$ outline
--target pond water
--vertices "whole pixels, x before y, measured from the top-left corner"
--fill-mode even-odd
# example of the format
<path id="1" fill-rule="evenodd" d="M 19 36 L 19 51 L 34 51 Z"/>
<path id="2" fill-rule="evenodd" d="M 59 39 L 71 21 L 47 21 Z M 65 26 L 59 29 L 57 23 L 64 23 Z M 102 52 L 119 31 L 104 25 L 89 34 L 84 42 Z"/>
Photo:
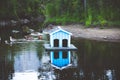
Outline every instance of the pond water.
<path id="1" fill-rule="evenodd" d="M 88 40 L 77 38 L 76 38 L 71 42 L 79 49 L 71 54 L 76 54 L 77 58 L 74 62 L 78 65 L 74 68 L 69 68 L 62 70 L 58 70 L 54 68 L 50 65 L 50 58 L 48 52 L 45 51 L 43 47 L 43 43 L 46 43 L 43 41 L 37 41 L 19 42 L 15 43 L 11 45 L 4 44 L 0 44 L 0 80 L 118 80 L 120 79 L 119 75 L 120 77 L 120 43 L 118 42 L 113 42 L 115 43 L 110 42 L 106 42 L 98 41 Z"/>

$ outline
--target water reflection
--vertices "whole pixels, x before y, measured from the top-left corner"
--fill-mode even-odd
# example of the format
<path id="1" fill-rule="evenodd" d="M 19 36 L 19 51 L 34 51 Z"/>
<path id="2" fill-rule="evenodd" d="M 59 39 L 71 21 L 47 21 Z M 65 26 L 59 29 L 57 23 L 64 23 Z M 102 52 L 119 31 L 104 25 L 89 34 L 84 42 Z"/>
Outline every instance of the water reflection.
<path id="1" fill-rule="evenodd" d="M 43 80 L 119 80 L 120 78 L 120 63 L 119 65 L 120 56 L 119 52 L 120 47 L 120 43 L 114 43 L 104 42 L 85 40 L 79 39 L 75 39 L 74 38 L 73 43 L 78 49 L 78 51 L 70 53 L 72 54 L 70 55 L 74 57 L 71 58 L 72 64 L 73 62 L 76 67 L 77 68 L 68 68 L 61 70 L 59 70 L 51 66 L 50 59 L 50 53 L 45 51 L 42 45 L 44 43 L 40 42 L 34 42 L 16 43 L 11 46 L 9 45 L 1 45 L 0 43 L 0 80 Z"/>
<path id="2" fill-rule="evenodd" d="M 13 76 L 12 80 L 38 80 L 38 73 L 36 72 L 17 72 L 15 73 L 14 74 L 14 78 Z"/>
<path id="3" fill-rule="evenodd" d="M 39 78 L 43 80 L 66 80 L 67 79 L 72 80 L 76 80 L 78 78 L 77 67 L 77 63 L 78 57 L 77 59 L 77 54 L 74 53 L 76 52 L 72 52 L 68 51 L 68 53 L 72 53 L 71 54 L 70 60 L 71 58 L 70 62 L 71 66 L 67 66 L 66 68 L 60 69 L 53 66 L 51 62 L 52 62 L 50 58 L 51 58 L 51 52 L 50 50 L 50 52 L 47 52 L 45 51 L 42 56 L 41 60 L 41 64 L 42 62 L 40 69 L 39 67 L 39 71 L 40 73 Z M 62 51 L 57 51 L 59 53 L 60 53 L 58 60 L 62 57 Z M 52 52 L 52 53 L 56 52 L 56 51 L 52 51 Z M 59 61 L 58 63 L 60 63 Z"/>
<path id="4" fill-rule="evenodd" d="M 40 64 L 37 54 L 36 50 L 34 48 L 27 50 L 25 48 L 22 50 L 17 52 L 17 53 L 14 58 L 15 62 L 14 63 L 14 70 L 17 72 L 22 72 L 28 70 L 33 70 L 37 71 L 38 68 Z"/>
<path id="5" fill-rule="evenodd" d="M 115 77 L 114 73 L 115 75 L 114 70 L 106 70 L 105 73 L 106 74 L 105 77 L 109 79 L 107 80 L 113 80 Z"/>
<path id="6" fill-rule="evenodd" d="M 120 74 L 119 72 L 120 68 L 119 67 L 120 65 L 118 61 L 120 60 L 119 58 L 120 56 L 119 51 L 120 47 L 120 43 L 105 42 L 93 41 L 81 39 L 77 39 L 72 42 L 79 48 L 77 52 L 79 58 L 78 63 L 79 65 L 78 66 L 80 73 L 82 69 L 82 73 L 84 74 L 82 80 L 118 80 L 120 79 L 119 74 Z"/>
<path id="7" fill-rule="evenodd" d="M 55 74 L 51 65 L 50 60 L 50 55 L 46 52 L 44 51 L 42 55 L 41 62 L 42 63 L 40 67 L 39 68 L 39 73 L 40 73 L 38 77 L 40 80 L 56 80 Z"/>
<path id="8" fill-rule="evenodd" d="M 14 61 L 12 57 L 12 54 L 10 50 L 10 46 L 6 45 L 0 45 L 0 80 L 7 80 L 12 78 L 13 76 L 12 72 L 13 74 L 14 72 L 14 67 L 13 64 L 14 66 Z"/>
<path id="9" fill-rule="evenodd" d="M 39 77 L 38 70 L 39 66 L 40 68 L 41 63 L 39 59 L 39 56 L 37 56 L 43 52 L 38 53 L 37 49 L 37 45 L 42 43 L 34 42 L 29 42 L 27 43 L 22 43 L 18 44 L 18 43 L 13 45 L 12 48 L 16 47 L 14 48 L 17 48 L 12 50 L 15 55 L 14 58 L 14 71 L 15 71 L 14 75 L 13 80 L 38 80 L 38 75 Z"/>

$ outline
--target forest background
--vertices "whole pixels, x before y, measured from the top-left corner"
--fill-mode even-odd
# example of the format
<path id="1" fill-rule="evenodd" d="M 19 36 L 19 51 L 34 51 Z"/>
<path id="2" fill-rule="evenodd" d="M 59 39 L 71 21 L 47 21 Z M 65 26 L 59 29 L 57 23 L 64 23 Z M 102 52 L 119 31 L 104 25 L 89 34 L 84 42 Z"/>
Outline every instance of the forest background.
<path id="1" fill-rule="evenodd" d="M 56 24 L 63 24 L 61 25 L 68 24 L 83 24 L 87 27 L 93 26 L 97 26 L 101 27 L 105 26 L 109 27 L 108 26 L 116 27 L 115 26 L 119 27 L 120 25 L 120 1 L 118 0 L 1 0 L 0 5 L 0 21 L 5 20 L 18 20 L 23 18 L 30 19 L 41 16 L 41 15 L 45 17 L 43 25 L 44 24 L 51 24 L 49 23 Z"/>

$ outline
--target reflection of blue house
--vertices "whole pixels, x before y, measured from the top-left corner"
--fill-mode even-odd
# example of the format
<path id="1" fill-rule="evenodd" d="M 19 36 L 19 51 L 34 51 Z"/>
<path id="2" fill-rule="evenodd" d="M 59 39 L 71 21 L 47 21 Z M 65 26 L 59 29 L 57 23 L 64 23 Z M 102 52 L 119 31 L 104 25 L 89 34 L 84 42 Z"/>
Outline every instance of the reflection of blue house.
<path id="1" fill-rule="evenodd" d="M 69 65 L 71 61 L 71 57 L 70 59 L 71 56 L 70 51 L 51 51 L 50 53 L 51 57 L 51 61 L 52 65 L 56 67 L 61 69 Z"/>
<path id="2" fill-rule="evenodd" d="M 54 66 L 61 69 L 64 67 L 68 66 L 71 62 L 71 55 L 70 50 L 76 50 L 77 48 L 73 45 L 71 43 L 71 35 L 73 35 L 69 32 L 64 30 L 59 27 L 55 29 L 54 29 L 49 32 L 50 38 L 50 44 L 45 44 L 44 46 L 46 50 L 50 51 L 51 62 L 53 66 Z"/>

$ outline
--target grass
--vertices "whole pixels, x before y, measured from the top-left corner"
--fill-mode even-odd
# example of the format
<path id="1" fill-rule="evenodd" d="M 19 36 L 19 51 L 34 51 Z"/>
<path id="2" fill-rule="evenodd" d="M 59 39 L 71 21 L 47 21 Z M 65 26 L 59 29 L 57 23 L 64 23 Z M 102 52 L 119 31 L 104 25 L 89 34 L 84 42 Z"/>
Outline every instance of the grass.
<path id="1" fill-rule="evenodd" d="M 84 23 L 86 27 L 97 26 L 99 26 L 101 28 L 111 26 L 115 27 L 114 26 L 120 27 L 120 21 L 108 21 L 104 19 L 100 19 L 97 21 L 92 21 L 92 16 L 87 16 L 89 17 L 85 20 L 87 21 L 81 20 L 80 20 L 79 16 L 78 18 L 70 16 L 58 16 L 60 17 L 56 16 L 58 17 L 53 17 L 51 18 L 47 17 L 45 21 L 45 25 L 46 23 L 50 23 L 53 24 L 51 23 L 64 25 L 67 24 L 71 24 L 75 23 L 73 24 L 80 23 Z"/>

